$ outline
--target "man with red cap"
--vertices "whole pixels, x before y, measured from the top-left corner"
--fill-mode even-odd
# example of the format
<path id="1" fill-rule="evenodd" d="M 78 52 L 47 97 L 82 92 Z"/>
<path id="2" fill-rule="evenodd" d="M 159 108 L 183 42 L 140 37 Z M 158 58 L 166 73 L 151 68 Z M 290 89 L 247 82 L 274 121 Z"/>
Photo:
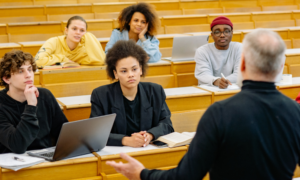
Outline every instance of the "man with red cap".
<path id="1" fill-rule="evenodd" d="M 220 88 L 225 89 L 230 84 L 236 82 L 237 78 L 238 67 L 241 56 L 242 45 L 238 42 L 231 42 L 233 33 L 233 25 L 231 21 L 226 17 L 220 16 L 215 18 L 211 24 L 211 35 L 214 40 L 214 43 L 210 43 L 206 45 L 199 47 L 196 52 L 195 57 L 196 65 L 195 72 L 195 76 L 198 80 L 198 84 L 205 84 L 218 86 Z M 220 75 L 223 74 L 225 78 Z"/>

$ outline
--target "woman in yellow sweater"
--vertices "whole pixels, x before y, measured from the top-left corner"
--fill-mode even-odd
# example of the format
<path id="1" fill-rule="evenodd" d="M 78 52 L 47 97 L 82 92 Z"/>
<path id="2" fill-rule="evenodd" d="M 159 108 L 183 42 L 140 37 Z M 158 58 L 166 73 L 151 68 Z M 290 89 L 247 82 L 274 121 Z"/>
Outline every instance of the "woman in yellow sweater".
<path id="1" fill-rule="evenodd" d="M 68 21 L 65 30 L 65 35 L 55 37 L 48 39 L 40 49 L 35 58 L 37 66 L 43 66 L 52 65 L 58 62 L 66 62 L 73 61 L 82 65 L 104 65 L 105 54 L 103 50 L 101 45 L 97 39 L 93 34 L 86 32 L 87 28 L 87 23 L 82 17 L 78 16 L 72 16 Z"/>

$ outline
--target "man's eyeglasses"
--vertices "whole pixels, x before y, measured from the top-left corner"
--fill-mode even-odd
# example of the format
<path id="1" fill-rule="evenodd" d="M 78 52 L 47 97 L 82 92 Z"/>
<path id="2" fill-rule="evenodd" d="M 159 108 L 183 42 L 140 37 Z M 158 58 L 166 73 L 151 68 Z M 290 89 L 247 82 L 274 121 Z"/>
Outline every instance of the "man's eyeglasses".
<path id="1" fill-rule="evenodd" d="M 221 36 L 221 35 L 223 32 L 224 36 L 229 36 L 231 32 L 232 31 L 227 29 L 222 32 L 220 31 L 218 30 L 214 31 L 213 34 L 218 37 Z"/>

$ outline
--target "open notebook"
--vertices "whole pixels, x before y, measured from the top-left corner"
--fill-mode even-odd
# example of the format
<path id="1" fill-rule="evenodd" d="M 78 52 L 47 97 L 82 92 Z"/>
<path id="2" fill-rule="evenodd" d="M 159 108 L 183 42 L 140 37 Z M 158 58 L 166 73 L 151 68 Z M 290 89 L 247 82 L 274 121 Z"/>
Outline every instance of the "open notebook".
<path id="1" fill-rule="evenodd" d="M 190 144 L 190 143 L 195 135 L 195 132 L 183 132 L 181 133 L 175 132 L 171 133 L 163 136 L 161 136 L 156 140 L 159 141 L 163 142 L 169 145 L 167 146 L 169 147 L 175 147 Z"/>

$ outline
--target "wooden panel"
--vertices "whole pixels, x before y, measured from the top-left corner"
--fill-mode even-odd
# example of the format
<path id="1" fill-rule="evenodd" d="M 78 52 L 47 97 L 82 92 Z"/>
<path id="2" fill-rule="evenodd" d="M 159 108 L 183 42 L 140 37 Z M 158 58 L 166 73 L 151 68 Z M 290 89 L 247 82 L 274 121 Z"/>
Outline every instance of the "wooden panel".
<path id="1" fill-rule="evenodd" d="M 257 0 L 221 0 L 220 2 L 222 7 L 251 7 L 259 5 L 257 4 Z"/>
<path id="2" fill-rule="evenodd" d="M 296 10 L 292 11 L 293 13 L 293 18 L 296 19 L 300 19 L 300 10 Z"/>
<path id="3" fill-rule="evenodd" d="M 283 75 L 284 74 L 289 74 L 287 65 L 284 65 Z"/>
<path id="4" fill-rule="evenodd" d="M 290 55 L 286 55 L 286 59 L 285 64 L 289 65 L 294 64 L 300 64 L 300 54 L 294 54 Z"/>
<path id="5" fill-rule="evenodd" d="M 183 9 L 194 9 L 211 8 L 220 8 L 219 1 L 217 0 L 205 0 L 201 1 L 185 0 L 181 0 L 180 3 L 180 7 Z"/>
<path id="6" fill-rule="evenodd" d="M 2 58 L 4 55 L 6 53 L 13 50 L 21 50 L 21 46 L 17 44 L 13 43 L 14 44 L 6 43 L 2 43 L 4 44 L 0 44 L 0 57 Z"/>
<path id="7" fill-rule="evenodd" d="M 80 14 L 89 13 L 93 13 L 92 9 L 92 5 L 90 4 L 73 4 L 71 5 L 46 5 L 46 14 Z"/>
<path id="8" fill-rule="evenodd" d="M 34 77 L 34 85 L 40 85 L 40 73 L 39 72 L 35 72 Z"/>
<path id="9" fill-rule="evenodd" d="M 204 15 L 185 15 L 181 16 L 170 16 L 162 17 L 162 25 L 170 26 L 183 25 L 187 25 L 204 24 L 208 24 L 207 19 L 208 18 Z"/>
<path id="10" fill-rule="evenodd" d="M 283 12 L 278 11 L 276 12 L 256 12 L 252 13 L 253 22 L 254 21 L 271 21 L 288 20 L 292 20 L 293 18 L 292 13 L 291 11 L 287 11 Z"/>
<path id="11" fill-rule="evenodd" d="M 209 8 L 205 9 L 183 9 L 183 14 L 186 15 L 199 14 L 197 15 L 202 14 L 204 15 L 205 14 L 222 13 L 223 13 L 223 9 L 221 8 Z"/>
<path id="12" fill-rule="evenodd" d="M 183 73 L 190 73 L 195 71 L 195 61 L 187 61 L 185 62 L 174 62 L 173 65 L 173 71 L 178 74 Z"/>
<path id="13" fill-rule="evenodd" d="M 255 21 L 255 28 L 273 28 L 284 27 L 288 27 L 295 26 L 295 21 L 293 20 L 284 20 L 282 21 Z"/>
<path id="14" fill-rule="evenodd" d="M 93 11 L 97 13 L 101 13 L 114 12 L 119 12 L 123 10 L 125 8 L 134 4 L 137 4 L 134 2 L 128 2 L 126 3 L 95 3 L 93 6 Z"/>
<path id="15" fill-rule="evenodd" d="M 200 25 L 190 25 L 174 26 L 165 26 L 165 33 L 168 34 L 184 33 L 195 32 L 205 32 L 210 31 L 210 24 L 202 24 Z"/>
<path id="16" fill-rule="evenodd" d="M 279 87 L 279 91 L 285 95 L 289 97 L 294 100 L 295 100 L 298 95 L 300 91 L 300 86 L 292 86 L 288 87 Z"/>
<path id="17" fill-rule="evenodd" d="M 39 23 L 9 23 L 8 26 L 8 33 L 12 34 L 10 35 L 21 34 L 47 34 L 62 33 L 61 23 L 59 22 L 41 22 Z M 20 42 L 19 40 L 18 42 Z"/>
<path id="18" fill-rule="evenodd" d="M 62 83 L 77 82 L 85 81 L 102 80 L 108 80 L 105 67 L 103 66 L 82 66 L 79 68 L 71 68 L 52 70 L 41 70 L 40 73 L 41 83 L 44 84 Z"/>
<path id="19" fill-rule="evenodd" d="M 9 6 L 25 6 L 23 5 L 29 6 L 33 5 L 33 1 L 31 0 L 7 0 L 5 1 L 6 0 L 0 2 L 0 6 L 4 6 L 2 7 Z"/>
<path id="20" fill-rule="evenodd" d="M 150 82 L 159 84 L 164 88 L 172 88 L 176 87 L 175 83 L 175 79 L 174 75 L 163 75 L 159 76 L 146 76 L 145 78 L 141 78 L 141 81 L 144 82 Z"/>
<path id="21" fill-rule="evenodd" d="M 40 16 L 27 16 L 11 17 L 0 17 L 0 23 L 10 23 L 27 22 L 34 22 L 47 21 L 47 17 L 46 15 L 42 15 Z"/>
<path id="22" fill-rule="evenodd" d="M 7 35 L 7 29 L 6 24 L 0 24 L 0 35 Z"/>
<path id="23" fill-rule="evenodd" d="M 227 99 L 238 93 L 240 91 L 229 91 L 227 92 L 215 92 L 214 96 L 214 100 L 213 103 L 219 101 Z"/>
<path id="24" fill-rule="evenodd" d="M 48 21 L 66 21 L 72 17 L 76 15 L 78 15 L 82 17 L 86 20 L 95 19 L 95 14 L 93 13 L 86 13 L 84 14 L 58 14 L 48 15 Z"/>
<path id="25" fill-rule="evenodd" d="M 33 56 L 35 56 L 39 50 L 42 45 L 34 45 L 32 46 L 22 46 L 22 51 L 27 52 L 28 52 Z"/>
<path id="26" fill-rule="evenodd" d="M 108 13 L 94 13 L 95 15 L 95 19 L 117 19 L 119 15 L 120 12 L 110 12 Z"/>
<path id="27" fill-rule="evenodd" d="M 298 6 L 296 5 L 283 5 L 281 6 L 262 6 L 262 10 L 265 11 L 284 11 L 297 10 L 298 8 Z"/>
<path id="28" fill-rule="evenodd" d="M 110 83 L 110 81 L 108 80 L 98 80 L 96 81 L 88 81 L 80 82 L 66 83 L 48 84 L 47 84 L 42 87 L 49 89 L 55 97 L 62 97 L 73 96 L 86 95 L 90 95 L 94 89 L 100 86 L 105 85 Z"/>
<path id="29" fill-rule="evenodd" d="M 99 3 L 114 2 L 119 2 L 119 0 L 108 0 L 110 1 L 106 0 L 77 0 L 77 3 Z"/>
<path id="30" fill-rule="evenodd" d="M 289 69 L 289 74 L 292 74 L 292 77 L 300 77 L 300 64 L 290 64 L 292 65 L 288 65 Z"/>
<path id="31" fill-rule="evenodd" d="M 178 87 L 184 87 L 189 86 L 198 85 L 198 80 L 195 78 L 194 73 L 186 73 L 182 74 L 177 74 L 177 81 Z"/>
<path id="32" fill-rule="evenodd" d="M 149 1 L 148 3 L 152 4 L 155 8 L 157 11 L 172 10 L 178 10 L 180 9 L 180 5 L 178 1 L 176 2 L 175 0 L 174 2 L 162 1 L 161 2 L 157 1 L 153 2 Z"/>
<path id="33" fill-rule="evenodd" d="M 54 5 L 61 4 L 77 4 L 77 0 L 34 0 L 34 4 L 37 5 L 45 5 L 56 4 Z"/>
<path id="34" fill-rule="evenodd" d="M 292 39 L 292 42 L 293 48 L 300 48 L 300 39 Z"/>
<path id="35" fill-rule="evenodd" d="M 240 22 L 249 22 L 253 21 L 251 19 L 251 13 L 241 13 L 227 14 L 223 13 L 225 14 L 209 14 L 208 17 L 209 24 L 210 23 L 216 18 L 220 16 L 225 16 L 230 19 L 233 23 Z"/>
<path id="36" fill-rule="evenodd" d="M 63 112 L 68 120 L 68 121 L 73 122 L 71 121 L 76 121 L 86 119 L 90 117 L 91 109 L 91 107 L 85 107 L 81 108 L 76 108 L 68 109 L 64 109 Z"/>
<path id="37" fill-rule="evenodd" d="M 151 76 L 164 75 L 168 75 L 172 74 L 171 71 L 171 64 L 165 65 L 164 64 L 160 65 L 159 64 L 157 65 L 152 65 L 151 63 L 147 66 L 149 67 L 147 71 L 146 76 Z"/>
<path id="38" fill-rule="evenodd" d="M 168 47 L 164 48 L 159 48 L 160 51 L 162 55 L 162 57 L 171 57 L 172 55 L 172 47 Z"/>
<path id="39" fill-rule="evenodd" d="M 289 39 L 284 39 L 284 43 L 285 43 L 287 49 L 292 49 L 292 41 Z"/>
<path id="40" fill-rule="evenodd" d="M 211 94 L 208 94 L 204 95 L 200 94 L 198 95 L 194 94 L 192 95 L 176 96 L 168 97 L 166 98 L 166 102 L 171 112 L 180 111 L 185 111 L 192 110 L 201 109 L 209 107 L 212 103 L 212 98 Z"/>
<path id="41" fill-rule="evenodd" d="M 202 109 L 200 110 L 192 111 L 178 112 L 172 113 L 171 119 L 173 126 L 174 130 L 177 132 L 195 132 L 197 128 L 197 126 L 202 116 L 206 110 L 207 109 Z"/>
<path id="42" fill-rule="evenodd" d="M 40 16 L 45 15 L 44 11 L 44 7 L 42 6 L 19 6 L 15 7 L 0 7 L 0 17 L 16 17 L 33 16 Z"/>
<path id="43" fill-rule="evenodd" d="M 168 169 L 168 167 L 176 167 L 182 158 L 185 154 L 187 150 L 187 146 L 181 146 L 183 147 L 169 148 L 165 148 L 153 150 L 136 152 L 132 153 L 127 153 L 130 155 L 134 158 L 141 162 L 146 168 L 151 169 L 157 169 L 161 168 Z M 108 155 L 106 156 L 101 156 L 101 162 L 102 172 L 107 175 L 107 177 L 111 175 L 118 174 L 112 166 L 106 165 L 106 161 L 110 161 L 113 160 L 117 162 L 121 161 L 125 163 L 125 160 L 121 159 L 119 155 Z"/>
<path id="44" fill-rule="evenodd" d="M 50 33 L 34 34 L 20 34 L 10 35 L 10 39 L 9 37 L 10 42 L 18 42 L 35 41 L 45 41 L 49 39 L 50 38 L 57 36 L 59 36 L 63 35 L 62 31 L 61 33 Z"/>
<path id="45" fill-rule="evenodd" d="M 238 23 L 233 23 L 233 30 L 239 30 L 250 29 L 254 29 L 254 22 L 240 22 Z"/>
<path id="46" fill-rule="evenodd" d="M 289 29 L 289 39 L 295 38 L 295 39 L 299 38 L 300 40 L 300 28 L 294 28 L 296 29 L 292 28 L 294 29 Z M 300 26 L 300 24 L 297 24 L 297 26 Z"/>
<path id="47" fill-rule="evenodd" d="M 261 7 L 224 7 L 224 13 L 235 13 L 250 12 L 257 12 L 262 10 Z"/>
<path id="48" fill-rule="evenodd" d="M 20 179 L 25 180 L 41 179 L 48 180 L 60 180 L 80 178 L 88 177 L 97 176 L 97 157 L 90 157 L 88 158 L 74 159 L 68 160 L 64 160 L 56 162 L 46 162 L 27 168 L 16 171 L 4 169 L 2 169 L 2 180 Z"/>
<path id="49" fill-rule="evenodd" d="M 182 10 L 167 10 L 163 11 L 157 11 L 158 16 L 168 16 L 179 15 L 183 15 L 183 14 Z"/>
<path id="50" fill-rule="evenodd" d="M 260 5 L 265 6 L 272 6 L 287 5 L 294 5 L 295 0 L 259 0 Z"/>

